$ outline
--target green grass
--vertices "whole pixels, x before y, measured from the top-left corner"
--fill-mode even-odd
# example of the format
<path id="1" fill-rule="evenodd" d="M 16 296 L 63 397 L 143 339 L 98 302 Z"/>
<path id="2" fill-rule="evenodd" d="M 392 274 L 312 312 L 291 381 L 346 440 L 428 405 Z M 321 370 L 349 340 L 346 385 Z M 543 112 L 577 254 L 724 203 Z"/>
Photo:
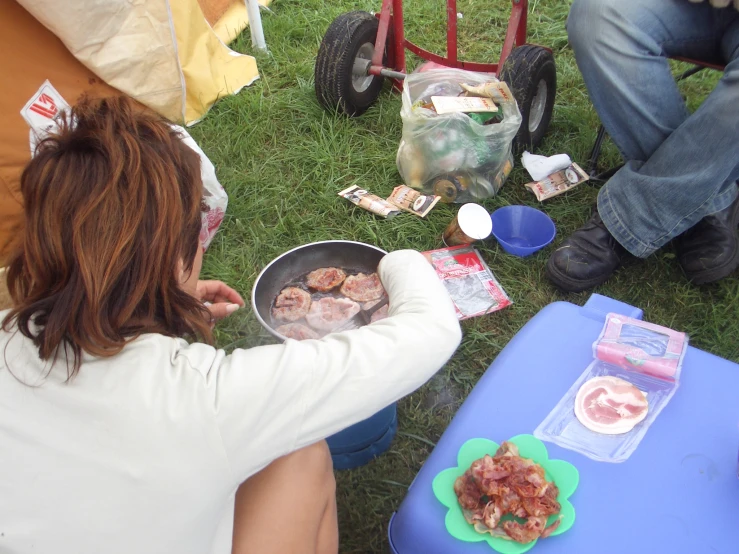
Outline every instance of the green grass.
<path id="1" fill-rule="evenodd" d="M 275 0 L 263 20 L 270 56 L 258 56 L 261 79 L 235 97 L 223 98 L 191 133 L 215 164 L 221 181 L 230 196 L 227 216 L 205 259 L 204 276 L 225 280 L 247 297 L 258 272 L 274 257 L 298 244 L 327 239 L 351 239 L 375 244 L 387 250 L 410 248 L 424 250 L 441 247 L 440 234 L 458 207 L 439 204 L 424 221 L 406 214 L 389 221 L 378 219 L 336 196 L 339 190 L 356 183 L 384 197 L 400 182 L 394 159 L 401 134 L 400 97 L 386 88 L 376 105 L 360 118 L 348 119 L 327 113 L 316 102 L 313 85 L 313 65 L 318 46 L 329 23 L 341 13 L 357 9 L 380 10 L 381 0 Z M 559 299 L 582 305 L 590 293 L 564 295 L 550 285 L 543 272 L 551 247 L 525 260 L 506 255 L 491 241 L 478 247 L 515 304 L 501 312 L 464 322 L 464 339 L 456 355 L 428 385 L 399 403 L 400 429 L 390 451 L 366 467 L 337 474 L 343 553 L 373 553 L 385 550 L 387 521 L 457 408 L 490 363 L 520 328 L 544 306 Z M 739 303 L 739 279 L 736 274 L 718 284 L 699 288 L 687 284 L 669 247 L 647 259 L 633 261 L 596 291 L 643 308 L 647 320 L 688 332 L 694 346 L 739 362 L 737 307 Z M 558 70 L 558 91 L 554 119 L 540 153 L 568 152 L 575 161 L 585 163 L 599 124 L 567 43 L 564 26 L 569 3 L 558 0 L 535 0 L 530 3 L 529 40 L 553 48 Z M 460 52 L 468 60 L 497 61 L 509 11 L 509 2 L 459 1 Z M 444 52 L 444 0 L 406 0 L 407 36 L 428 48 Z M 558 224 L 558 242 L 585 221 L 598 190 L 586 184 L 541 206 Z M 228 349 L 271 343 L 248 308 L 218 325 L 218 344 Z M 498 196 L 483 203 L 490 210 L 505 204 L 537 204 L 532 194 L 522 186 L 528 180 L 519 164 Z M 718 78 L 714 72 L 703 72 L 683 85 L 694 109 Z M 619 162 L 617 150 L 609 142 L 601 161 L 606 167 Z M 232 45 L 237 51 L 252 53 L 248 30 Z"/>

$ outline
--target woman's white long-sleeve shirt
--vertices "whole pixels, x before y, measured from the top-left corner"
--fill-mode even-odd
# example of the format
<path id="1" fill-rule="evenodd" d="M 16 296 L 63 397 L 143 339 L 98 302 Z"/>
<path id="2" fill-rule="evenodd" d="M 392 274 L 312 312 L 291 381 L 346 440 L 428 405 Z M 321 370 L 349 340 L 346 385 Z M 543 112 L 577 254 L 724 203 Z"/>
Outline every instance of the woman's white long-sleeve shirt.
<path id="1" fill-rule="evenodd" d="M 239 484 L 275 459 L 331 435 L 363 419 L 419 387 L 444 365 L 462 338 L 451 300 L 428 262 L 416 251 L 397 251 L 384 257 L 378 271 L 390 297 L 390 318 L 366 327 L 313 340 L 237 350 L 230 355 L 206 345 L 150 334 L 133 341 L 114 357 L 102 358 L 84 355 L 79 374 L 67 384 L 64 363 L 58 362 L 49 375 L 33 344 L 19 333 L 0 332 L 0 410 L 0 554 L 226 554 L 230 552 L 233 494 Z"/>

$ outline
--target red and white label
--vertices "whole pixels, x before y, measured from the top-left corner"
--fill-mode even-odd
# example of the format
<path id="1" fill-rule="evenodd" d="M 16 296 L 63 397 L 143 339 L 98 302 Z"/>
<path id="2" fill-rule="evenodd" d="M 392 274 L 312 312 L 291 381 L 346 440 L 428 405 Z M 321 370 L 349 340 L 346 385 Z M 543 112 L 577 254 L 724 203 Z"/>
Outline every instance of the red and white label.
<path id="1" fill-rule="evenodd" d="M 451 256 L 433 262 L 433 264 L 441 280 L 457 278 L 467 275 L 478 273 L 484 270 L 479 257 L 475 252 L 455 254 L 451 251 Z"/>
<path id="2" fill-rule="evenodd" d="M 55 119 L 61 111 L 69 108 L 69 104 L 65 101 L 59 92 L 46 80 L 26 104 L 20 112 L 22 116 L 33 130 L 39 131 L 48 129 L 53 124 Z"/>

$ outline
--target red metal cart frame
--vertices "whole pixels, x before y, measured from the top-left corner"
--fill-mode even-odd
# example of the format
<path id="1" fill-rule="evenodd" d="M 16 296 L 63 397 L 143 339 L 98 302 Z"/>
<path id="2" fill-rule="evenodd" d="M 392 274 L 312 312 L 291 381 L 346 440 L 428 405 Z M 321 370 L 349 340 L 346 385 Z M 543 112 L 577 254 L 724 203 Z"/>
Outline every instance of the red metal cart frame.
<path id="1" fill-rule="evenodd" d="M 383 0 L 381 11 L 378 15 L 379 26 L 372 63 L 368 72 L 373 75 L 393 78 L 395 87 L 402 88 L 402 76 L 398 74 L 406 74 L 406 61 L 405 52 L 406 48 L 423 59 L 450 67 L 474 71 L 497 73 L 514 47 L 526 43 L 527 27 L 527 14 L 528 0 L 512 0 L 512 8 L 500 58 L 498 64 L 463 61 L 458 60 L 457 0 L 447 0 L 447 52 L 446 57 L 433 53 L 407 40 L 404 33 L 403 0 Z M 388 67 L 381 65 L 385 53 L 389 30 L 392 29 L 391 42 L 387 52 Z"/>

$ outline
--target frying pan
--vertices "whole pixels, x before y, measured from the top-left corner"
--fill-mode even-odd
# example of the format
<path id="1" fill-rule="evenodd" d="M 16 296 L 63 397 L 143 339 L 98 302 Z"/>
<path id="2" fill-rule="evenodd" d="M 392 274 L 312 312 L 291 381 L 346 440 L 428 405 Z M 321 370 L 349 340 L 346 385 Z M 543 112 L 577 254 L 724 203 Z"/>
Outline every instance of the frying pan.
<path id="1" fill-rule="evenodd" d="M 270 334 L 283 341 L 287 338 L 274 330 L 271 326 L 271 307 L 276 297 L 285 286 L 307 273 L 316 269 L 327 267 L 338 267 L 358 272 L 369 273 L 375 272 L 380 261 L 387 252 L 377 247 L 359 242 L 340 240 L 331 240 L 306 244 L 293 249 L 277 257 L 264 268 L 257 278 L 253 286 L 251 298 L 253 310 L 259 322 Z"/>

